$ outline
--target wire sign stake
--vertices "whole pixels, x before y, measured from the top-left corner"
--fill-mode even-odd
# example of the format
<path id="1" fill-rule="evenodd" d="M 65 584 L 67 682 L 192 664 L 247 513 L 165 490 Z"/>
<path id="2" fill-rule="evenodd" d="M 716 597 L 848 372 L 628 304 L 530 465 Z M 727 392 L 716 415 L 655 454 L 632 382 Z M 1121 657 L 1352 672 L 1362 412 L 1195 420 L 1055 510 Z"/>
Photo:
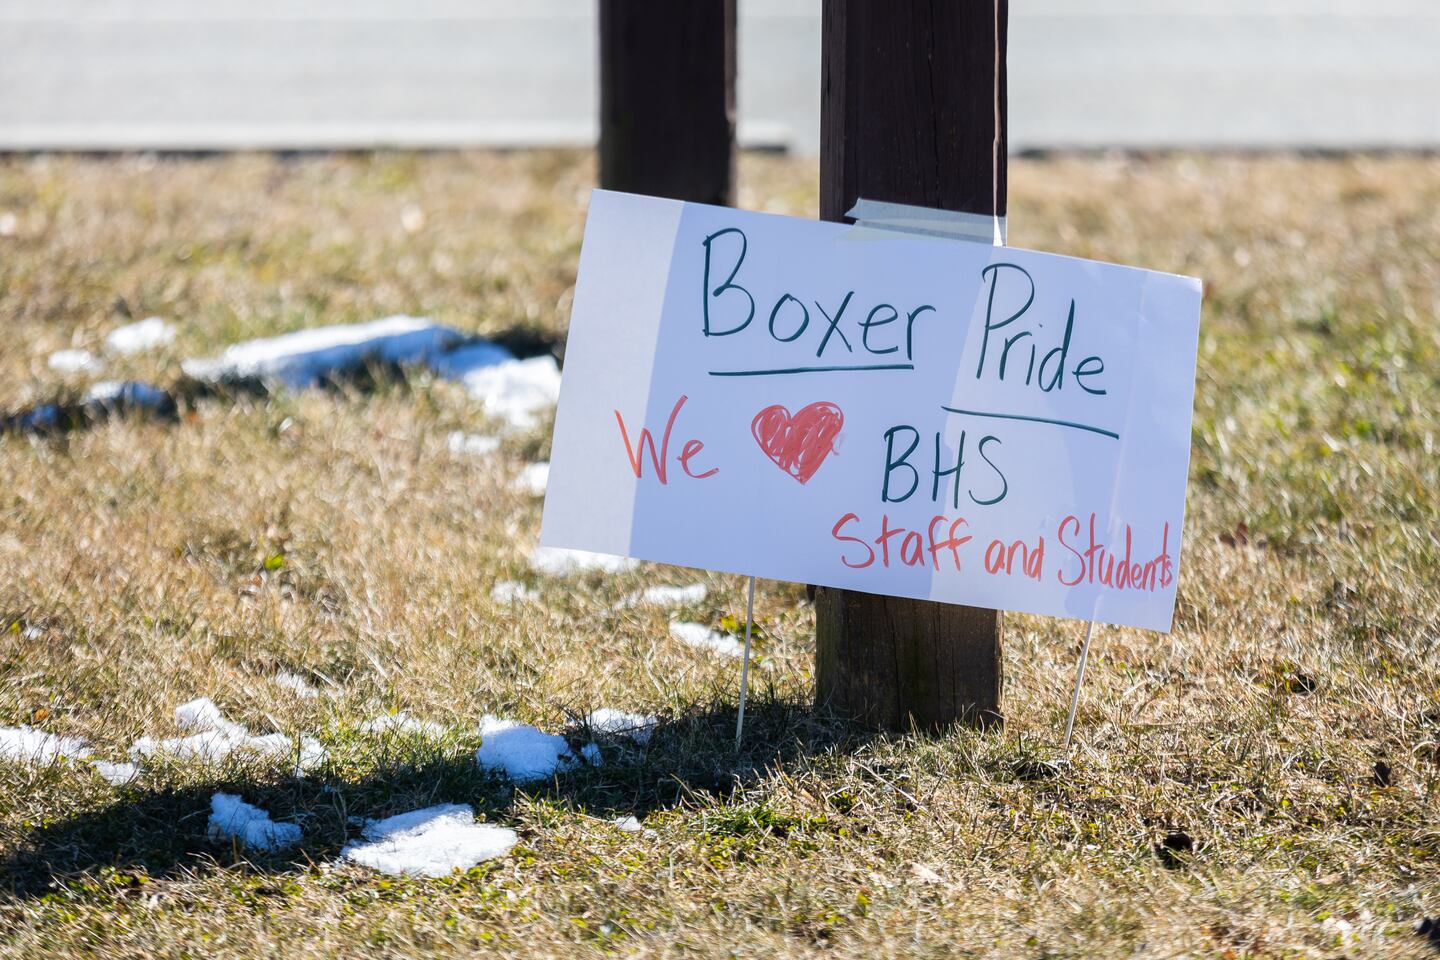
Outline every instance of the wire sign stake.
<path id="1" fill-rule="evenodd" d="M 1089 648 L 1094 626 L 1094 620 L 1088 622 L 1079 660 L 1066 724 L 1064 740 L 1064 750 L 1067 757 L 1070 753 L 1074 721 L 1076 715 L 1081 686 L 1086 669 Z"/>
<path id="2" fill-rule="evenodd" d="M 751 638 L 753 622 L 753 608 L 755 580 L 753 576 L 748 578 L 747 597 L 747 616 L 737 719 L 735 739 L 736 743 L 736 752 L 740 752 L 743 730 L 748 684 L 748 667 L 750 658 Z"/>

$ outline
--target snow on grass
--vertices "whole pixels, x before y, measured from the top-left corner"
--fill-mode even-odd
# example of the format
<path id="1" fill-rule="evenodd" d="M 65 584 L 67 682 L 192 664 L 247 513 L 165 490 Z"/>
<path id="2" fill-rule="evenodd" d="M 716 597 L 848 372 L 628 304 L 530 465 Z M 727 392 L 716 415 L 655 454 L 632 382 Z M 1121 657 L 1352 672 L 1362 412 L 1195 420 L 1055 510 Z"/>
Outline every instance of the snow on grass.
<path id="1" fill-rule="evenodd" d="M 301 840 L 301 829 L 296 823 L 274 823 L 267 811 L 243 801 L 239 796 L 219 792 L 213 795 L 207 833 L 211 841 L 238 840 L 247 849 L 263 852 L 275 852 L 294 845 Z"/>
<path id="2" fill-rule="evenodd" d="M 648 743 L 659 721 L 655 716 L 632 713 L 613 708 L 603 707 L 591 712 L 586 718 L 585 723 L 592 732 L 617 736 L 627 736 L 640 746 Z"/>
<path id="3" fill-rule="evenodd" d="M 91 758 L 91 748 L 85 739 L 77 737 L 64 737 L 25 726 L 15 728 L 0 728 L 0 759 L 44 765 L 62 761 L 88 761 L 99 775 L 115 786 L 125 785 L 135 779 L 139 772 L 137 765 L 123 762 L 115 763 Z"/>
<path id="4" fill-rule="evenodd" d="M 467 870 L 481 862 L 508 854 L 518 841 L 516 831 L 507 828 L 475 822 L 473 808 L 462 804 L 443 804 L 368 823 L 362 832 L 366 840 L 349 843 L 341 850 L 340 857 L 387 874 L 444 878 L 456 870 Z"/>
<path id="5" fill-rule="evenodd" d="M 514 483 L 515 489 L 535 497 L 543 497 L 546 492 L 550 467 L 548 461 L 529 464 L 521 470 L 515 479 Z"/>
<path id="6" fill-rule="evenodd" d="M 478 341 L 465 344 L 435 356 L 430 361 L 429 366 L 437 376 L 452 380 L 461 380 L 479 370 L 508 362 L 515 362 L 515 357 L 508 348 L 492 342 Z"/>
<path id="7" fill-rule="evenodd" d="M 186 361 L 181 365 L 186 374 L 204 382 L 218 383 L 256 381 L 298 389 L 315 386 L 328 377 L 361 367 L 367 362 L 422 364 L 430 361 L 466 339 L 459 331 L 418 317 L 394 316 L 370 322 L 319 327 L 232 345 L 214 359 Z"/>
<path id="8" fill-rule="evenodd" d="M 221 732 L 236 736 L 248 736 L 248 731 L 241 725 L 229 720 L 209 697 L 200 697 L 177 706 L 174 710 L 174 718 L 177 724 L 184 729 Z"/>
<path id="9" fill-rule="evenodd" d="M 325 756 L 324 748 L 312 738 L 303 737 L 296 741 L 281 733 L 253 735 L 242 725 L 229 720 L 209 698 L 201 697 L 178 706 L 174 712 L 176 723 L 184 729 L 200 731 L 191 735 L 175 738 L 141 737 L 130 746 L 129 753 L 134 760 L 143 760 L 165 755 L 181 760 L 220 761 L 237 751 L 249 752 L 265 757 L 284 758 L 297 755 L 296 775 L 300 775 L 322 761 Z"/>
<path id="10" fill-rule="evenodd" d="M 514 429 L 528 429 L 538 424 L 543 414 L 554 407 L 558 400 L 561 375 L 555 358 L 544 355 L 522 360 L 511 360 L 481 367 L 450 377 L 458 380 L 470 394 L 479 400 L 486 415 L 501 420 Z"/>
<path id="11" fill-rule="evenodd" d="M 83 399 L 87 413 L 92 416 L 129 411 L 141 411 L 173 415 L 175 411 L 175 400 L 165 389 L 144 382 L 132 381 L 103 381 L 93 384 L 85 393 Z"/>
<path id="12" fill-rule="evenodd" d="M 487 715 L 480 720 L 481 745 L 476 755 L 477 763 L 484 769 L 503 773 L 516 783 L 524 783 L 547 778 L 575 760 L 564 737 L 545 733 L 530 725 Z"/>
<path id="13" fill-rule="evenodd" d="M 397 733 L 427 737 L 439 737 L 445 735 L 446 729 L 443 725 L 434 722 L 413 717 L 404 710 L 393 714 L 382 715 L 360 724 L 359 729 L 362 733 L 374 734 Z"/>
<path id="14" fill-rule="evenodd" d="M 62 760 L 82 760 L 89 757 L 90 749 L 87 741 L 81 738 L 61 736 L 22 725 L 14 728 L 0 728 L 0 759 L 26 762 L 36 764 L 50 764 Z"/>
<path id="15" fill-rule="evenodd" d="M 100 776 L 114 786 L 123 786 L 135 780 L 138 776 L 140 771 L 137 764 L 126 762 L 112 762 L 100 760 L 91 760 L 91 766 Z"/>
<path id="16" fill-rule="evenodd" d="M 671 621 L 669 631 L 672 636 L 691 646 L 725 656 L 739 658 L 744 654 L 743 643 L 730 635 L 703 624 L 691 622 Z"/>
<path id="17" fill-rule="evenodd" d="M 304 678 L 290 671 L 280 671 L 273 677 L 273 681 L 278 685 L 290 691 L 296 696 L 302 699 L 313 699 L 319 696 L 319 691 Z"/>
<path id="18" fill-rule="evenodd" d="M 616 606 L 630 608 L 643 605 L 649 606 L 681 607 L 698 605 L 707 599 L 709 589 L 703 582 L 684 586 L 657 585 L 631 595 L 621 600 Z"/>
<path id="19" fill-rule="evenodd" d="M 10 430 L 33 433 L 43 433 L 75 428 L 89 422 L 98 422 L 112 415 L 130 412 L 142 412 L 170 418 L 176 411 L 175 401 L 166 390 L 138 381 L 104 381 L 93 385 L 77 403 L 50 402 L 37 404 L 0 418 L 0 431 Z"/>
<path id="20" fill-rule="evenodd" d="M 225 733 L 218 731 L 209 731 L 185 737 L 169 738 L 140 737 L 129 748 L 129 755 L 136 760 L 146 760 L 161 756 L 169 756 L 179 760 L 198 760 L 217 763 L 234 751 L 236 745 Z"/>
<path id="21" fill-rule="evenodd" d="M 408 204 L 401 209 L 400 220 L 401 225 L 405 232 L 414 235 L 424 228 L 426 220 L 424 210 L 413 204 Z"/>
<path id="22" fill-rule="evenodd" d="M 580 757 L 588 764 L 595 767 L 603 766 L 603 753 L 598 743 L 591 742 L 582 746 L 580 750 Z"/>
<path id="23" fill-rule="evenodd" d="M 494 584 L 491 593 L 492 599 L 498 603 L 507 604 L 534 602 L 540 598 L 538 592 L 525 584 L 515 581 L 501 581 Z"/>
<path id="24" fill-rule="evenodd" d="M 478 456 L 486 456 L 495 452 L 500 447 L 500 438 L 476 434 L 468 434 L 462 431 L 454 431 L 448 435 L 447 445 L 450 452 L 455 455 Z"/>
<path id="25" fill-rule="evenodd" d="M 633 833 L 638 833 L 642 831 L 642 824 L 634 815 L 627 815 L 615 819 L 611 822 L 622 832 Z"/>
<path id="26" fill-rule="evenodd" d="M 105 341 L 108 351 L 120 354 L 130 354 L 150 349 L 170 343 L 175 337 L 175 329 L 163 319 L 156 315 L 143 320 L 119 327 L 109 333 Z"/>
<path id="27" fill-rule="evenodd" d="M 498 343 L 471 340 L 457 330 L 420 318 L 401 315 L 363 323 L 325 326 L 231 345 L 215 358 L 186 360 L 181 366 L 186 374 L 205 383 L 258 382 L 296 389 L 315 386 L 327 378 L 355 369 L 368 362 L 425 365 L 441 378 L 455 381 L 480 402 L 486 415 L 505 422 L 512 430 L 533 428 L 559 400 L 560 370 L 554 357 L 546 355 L 520 360 Z M 469 443 L 464 439 L 457 442 L 463 447 Z M 457 443 L 452 434 L 452 451 Z M 490 450 L 464 450 L 478 453 Z"/>
<path id="28" fill-rule="evenodd" d="M 31 433 L 47 432 L 60 428 L 67 420 L 66 411 L 59 404 L 45 403 L 21 410 L 0 420 L 0 429 Z"/>
<path id="29" fill-rule="evenodd" d="M 539 547 L 532 554 L 530 560 L 532 568 L 540 573 L 551 576 L 564 576 L 580 572 L 599 571 L 614 573 L 628 572 L 638 566 L 638 561 L 630 558 L 566 548 L 548 547 Z"/>
<path id="30" fill-rule="evenodd" d="M 61 373 L 94 373 L 103 367 L 103 363 L 87 350 L 79 349 L 65 349 L 51 354 L 47 361 L 49 369 Z"/>
<path id="31" fill-rule="evenodd" d="M 297 742 L 298 750 L 297 766 L 295 771 L 297 776 L 314 769 L 327 759 L 328 753 L 325 748 L 317 739 L 307 736 L 301 736 Z"/>

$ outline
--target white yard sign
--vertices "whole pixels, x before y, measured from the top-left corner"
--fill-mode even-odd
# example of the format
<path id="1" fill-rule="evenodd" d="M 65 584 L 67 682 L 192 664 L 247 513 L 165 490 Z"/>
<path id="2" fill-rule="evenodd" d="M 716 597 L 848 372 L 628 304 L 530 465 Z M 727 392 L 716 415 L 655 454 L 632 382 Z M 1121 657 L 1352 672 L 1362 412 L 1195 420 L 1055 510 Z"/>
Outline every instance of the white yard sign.
<path id="1" fill-rule="evenodd" d="M 599 191 L 592 196 L 578 276 L 554 439 L 541 543 L 696 567 L 901 596 L 1169 630 L 1172 621 L 1185 501 L 1200 298 L 1195 279 L 1047 254 Z"/>

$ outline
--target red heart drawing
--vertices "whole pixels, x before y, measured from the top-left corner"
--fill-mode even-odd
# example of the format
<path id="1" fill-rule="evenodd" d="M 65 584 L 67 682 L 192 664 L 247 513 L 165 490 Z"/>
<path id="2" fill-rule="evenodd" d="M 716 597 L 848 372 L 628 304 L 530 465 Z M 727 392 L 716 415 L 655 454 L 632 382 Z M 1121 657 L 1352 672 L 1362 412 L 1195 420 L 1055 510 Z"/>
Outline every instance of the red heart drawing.
<path id="1" fill-rule="evenodd" d="M 765 455 L 784 471 L 803 485 L 811 478 L 832 450 L 844 422 L 843 412 L 836 404 L 828 402 L 814 402 L 792 415 L 784 405 L 773 405 L 760 411 L 752 421 L 752 433 Z"/>

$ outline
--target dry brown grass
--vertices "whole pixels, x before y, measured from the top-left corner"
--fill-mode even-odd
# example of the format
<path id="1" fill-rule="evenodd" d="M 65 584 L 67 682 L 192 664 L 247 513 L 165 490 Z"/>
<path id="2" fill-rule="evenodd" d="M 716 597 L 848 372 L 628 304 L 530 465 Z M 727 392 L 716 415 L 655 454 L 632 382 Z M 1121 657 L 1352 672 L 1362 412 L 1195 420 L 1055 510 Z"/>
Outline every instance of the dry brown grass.
<path id="1" fill-rule="evenodd" d="M 0 628 L 0 721 L 84 736 L 115 757 L 139 734 L 169 734 L 175 704 L 205 694 L 253 729 L 317 733 L 332 761 L 309 781 L 270 767 L 170 765 L 118 790 L 79 767 L 0 766 L 0 946 L 5 955 L 205 956 L 516 954 L 944 956 L 1425 956 L 1413 921 L 1440 912 L 1440 459 L 1440 162 L 1432 158 L 1091 158 L 1016 161 L 1012 173 L 1013 243 L 1198 275 L 1206 280 L 1187 538 L 1175 633 L 1102 629 L 1081 706 L 1075 763 L 1051 769 L 1079 637 L 1075 623 L 1008 616 L 1005 731 L 876 740 L 809 714 L 812 616 L 798 587 L 765 583 L 757 600 L 767 666 L 746 755 L 730 753 L 736 670 L 668 638 L 662 612 L 615 611 L 614 599 L 642 585 L 693 576 L 656 567 L 613 578 L 536 579 L 525 568 L 541 508 L 506 485 L 525 457 L 544 452 L 544 430 L 514 439 L 493 462 L 451 456 L 445 433 L 486 426 L 461 391 L 418 375 L 367 389 L 197 403 L 176 426 L 122 420 L 57 439 L 0 439 Z M 0 211 L 17 213 L 17 234 L 0 238 L 0 410 L 70 388 L 44 366 L 52 349 L 96 345 L 125 316 L 167 315 L 182 331 L 174 346 L 108 371 L 173 380 L 177 361 L 250 335 L 409 311 L 471 330 L 563 332 L 592 163 L 580 154 L 397 155 L 325 158 L 37 159 L 0 162 Z M 448 881 L 389 880 L 329 864 L 353 814 L 382 815 L 437 801 L 463 801 L 523 834 L 516 853 Z M 475 719 L 494 711 L 557 729 L 599 704 L 657 711 L 671 720 L 647 754 L 608 745 L 606 766 L 517 791 L 474 770 Z M 203 841 L 207 797 L 220 784 L 307 826 L 297 855 L 251 859 Z M 816 207 L 812 163 L 745 157 L 742 205 L 810 216 Z M 438 744 L 358 736 L 355 724 L 385 709 L 405 709 L 451 727 Z M 279 667 L 334 680 L 333 697 L 297 700 L 272 680 Z M 509 577 L 536 584 L 542 602 L 511 609 L 489 599 L 492 582 Z M 737 580 L 708 575 L 713 600 L 695 614 L 717 618 L 742 604 Z M 621 834 L 603 820 L 638 812 L 654 834 Z M 1194 839 L 1191 855 L 1157 854 L 1156 845 L 1177 831 Z M 401 225 L 407 206 L 425 214 L 418 232 Z"/>

